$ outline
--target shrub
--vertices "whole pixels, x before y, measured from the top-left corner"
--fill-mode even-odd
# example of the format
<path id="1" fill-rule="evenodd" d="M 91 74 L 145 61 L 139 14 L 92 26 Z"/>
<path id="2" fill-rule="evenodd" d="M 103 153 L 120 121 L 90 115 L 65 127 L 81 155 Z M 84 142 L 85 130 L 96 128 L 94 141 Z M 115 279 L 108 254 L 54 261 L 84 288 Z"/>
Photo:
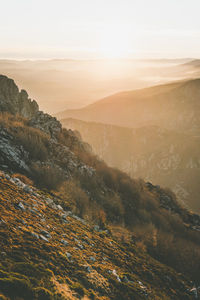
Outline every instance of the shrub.
<path id="1" fill-rule="evenodd" d="M 87 213 L 89 212 L 89 199 L 87 195 L 83 189 L 79 186 L 78 182 L 74 180 L 69 180 L 71 181 L 65 181 L 60 189 L 60 193 L 62 194 L 62 198 L 68 202 L 69 200 L 73 206 L 71 209 L 75 211 L 78 215 L 83 216 Z M 63 207 L 65 207 L 65 201 L 63 201 Z"/>
<path id="2" fill-rule="evenodd" d="M 63 171 L 57 166 L 55 165 L 48 165 L 36 164 L 32 164 L 31 166 L 32 176 L 34 180 L 39 187 L 46 188 L 50 190 L 58 188 L 64 180 L 65 179 Z"/>
<path id="3" fill-rule="evenodd" d="M 47 159 L 48 155 L 48 144 L 49 146 L 48 138 L 43 132 L 38 129 L 29 127 L 18 127 L 14 135 L 17 144 L 22 145 L 24 148 L 29 154 L 31 159 L 36 160 L 44 161 Z"/>

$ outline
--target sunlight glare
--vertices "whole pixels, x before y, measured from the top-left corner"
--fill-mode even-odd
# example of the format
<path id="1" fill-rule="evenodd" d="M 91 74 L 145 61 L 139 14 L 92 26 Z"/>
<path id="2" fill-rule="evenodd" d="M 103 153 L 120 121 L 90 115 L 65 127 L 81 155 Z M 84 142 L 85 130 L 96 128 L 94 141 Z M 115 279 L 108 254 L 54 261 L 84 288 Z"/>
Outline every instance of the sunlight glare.
<path id="1" fill-rule="evenodd" d="M 123 58 L 128 57 L 128 56 L 131 52 L 130 38 L 128 30 L 122 26 L 118 25 L 114 26 L 116 27 L 106 28 L 102 31 L 102 33 L 100 43 L 99 51 L 104 58 L 109 58 L 113 59 L 118 58 Z"/>

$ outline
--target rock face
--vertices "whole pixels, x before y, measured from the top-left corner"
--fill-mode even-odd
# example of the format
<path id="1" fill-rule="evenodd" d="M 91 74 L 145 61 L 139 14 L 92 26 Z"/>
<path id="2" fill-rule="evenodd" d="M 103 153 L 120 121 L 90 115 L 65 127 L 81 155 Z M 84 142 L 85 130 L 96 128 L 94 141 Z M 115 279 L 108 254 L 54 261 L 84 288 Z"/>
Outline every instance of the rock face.
<path id="1" fill-rule="evenodd" d="M 37 112 L 36 112 L 29 122 L 29 125 L 33 127 L 37 128 L 43 131 L 47 134 L 52 138 L 56 138 L 59 133 L 61 133 L 62 129 L 61 123 L 54 117 L 53 117 L 48 114 L 41 112 L 43 111 L 39 111 Z"/>
<path id="2" fill-rule="evenodd" d="M 0 125 L 0 167 L 6 170 L 17 172 L 22 172 L 31 175 L 32 173 L 30 166 L 33 164 L 39 168 L 48 168 L 57 169 L 58 172 L 67 178 L 69 178 L 73 172 L 80 171 L 79 173 L 91 175 L 93 174 L 93 169 L 79 161 L 78 157 L 72 151 L 82 152 L 80 151 L 90 152 L 92 147 L 80 140 L 79 136 L 71 130 L 63 129 L 61 123 L 54 117 L 39 110 L 38 105 L 35 101 L 31 101 L 28 97 L 28 94 L 23 90 L 20 92 L 13 80 L 1 75 L 0 78 L 0 112 L 7 112 L 12 115 L 16 115 L 16 117 L 10 118 L 11 125 L 7 125 L 7 120 L 2 118 Z M 31 155 L 31 151 L 37 152 L 37 148 L 40 149 L 39 154 L 35 156 Z M 18 122 L 18 115 L 25 118 L 25 121 Z M 16 127 L 12 120 L 14 120 L 21 124 Z M 32 143 L 32 133 L 36 138 L 34 143 Z M 34 133 L 32 131 L 33 127 L 39 130 Z"/>
<path id="3" fill-rule="evenodd" d="M 27 92 L 24 90 L 19 91 L 18 87 L 17 86 L 13 80 L 8 78 L 8 77 L 1 75 L 0 76 L 0 111 L 7 112 L 14 114 L 18 114 L 26 118 L 30 118 L 37 112 L 39 108 L 37 103 L 34 99 L 33 101 L 29 98 Z"/>
<path id="4" fill-rule="evenodd" d="M 20 146 L 13 143 L 13 139 L 12 135 L 9 134 L 8 131 L 0 126 L 0 162 L 1 168 L 6 169 L 17 169 L 24 172 L 28 172 L 30 171 L 28 166 L 26 162 L 28 158 L 28 153 Z"/>

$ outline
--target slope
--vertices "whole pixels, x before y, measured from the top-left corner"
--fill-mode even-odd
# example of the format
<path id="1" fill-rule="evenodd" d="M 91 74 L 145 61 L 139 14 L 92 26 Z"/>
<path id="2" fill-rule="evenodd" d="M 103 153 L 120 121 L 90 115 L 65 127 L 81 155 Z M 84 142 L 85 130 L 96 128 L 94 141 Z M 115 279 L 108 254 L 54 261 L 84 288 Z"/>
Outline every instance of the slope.
<path id="1" fill-rule="evenodd" d="M 72 110 L 66 111 L 57 115 L 58 119 L 70 118 L 116 125 L 130 127 L 137 127 L 150 125 L 154 125 L 170 129 L 175 129 L 179 131 L 187 131 L 197 135 L 200 125 L 199 114 L 200 106 L 199 102 L 200 92 L 200 79 L 193 79 L 195 80 L 181 81 L 169 84 L 152 87 L 139 90 L 123 92 L 118 94 L 112 95 L 82 109 L 78 110 Z"/>

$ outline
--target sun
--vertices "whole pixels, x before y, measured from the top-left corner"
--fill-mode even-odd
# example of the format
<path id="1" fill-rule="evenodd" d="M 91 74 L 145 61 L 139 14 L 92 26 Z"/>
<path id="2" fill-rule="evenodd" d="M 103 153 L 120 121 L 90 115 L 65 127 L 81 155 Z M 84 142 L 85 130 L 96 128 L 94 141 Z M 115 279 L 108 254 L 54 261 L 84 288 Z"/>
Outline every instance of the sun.
<path id="1" fill-rule="evenodd" d="M 116 27 L 109 28 L 109 27 L 104 29 L 101 35 L 100 42 L 99 53 L 105 58 L 114 58 L 112 59 L 119 58 L 124 58 L 128 56 L 131 51 L 130 42 L 130 37 L 127 30 L 125 28 L 118 26 L 114 26 Z"/>

